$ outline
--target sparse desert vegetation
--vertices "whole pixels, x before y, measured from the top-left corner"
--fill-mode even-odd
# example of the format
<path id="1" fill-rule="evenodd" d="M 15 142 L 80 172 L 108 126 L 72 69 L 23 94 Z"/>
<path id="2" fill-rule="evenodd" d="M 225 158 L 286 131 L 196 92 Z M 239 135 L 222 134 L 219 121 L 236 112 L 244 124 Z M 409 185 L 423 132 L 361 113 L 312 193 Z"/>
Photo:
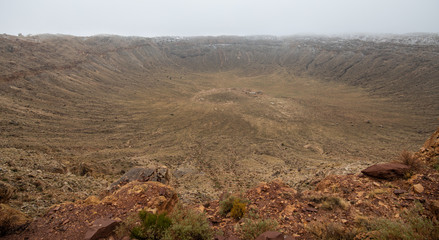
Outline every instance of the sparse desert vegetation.
<path id="1" fill-rule="evenodd" d="M 326 37 L 233 37 L 147 38 L 108 36 L 82 37 L 47 35 L 20 37 L 1 35 L 0 44 L 0 201 L 33 217 L 41 217 L 29 227 L 58 225 L 52 228 L 58 234 L 85 234 L 85 230 L 103 212 L 125 219 L 129 215 L 110 203 L 120 198 L 119 191 L 107 188 L 133 167 L 162 165 L 171 190 L 162 186 L 153 186 L 155 195 L 146 202 L 158 208 L 169 208 L 177 199 L 186 206 L 199 204 L 202 215 L 182 208 L 166 216 L 147 214 L 152 211 L 136 205 L 135 211 L 145 210 L 142 221 L 147 223 L 142 229 L 137 218 L 122 222 L 121 237 L 137 225 L 135 238 L 148 239 L 145 233 L 159 222 L 172 222 L 163 232 L 157 234 L 156 239 L 197 234 L 196 239 L 211 239 L 216 231 L 224 231 L 225 237 L 256 238 L 261 232 L 255 229 L 277 230 L 300 238 L 351 239 L 363 232 L 352 214 L 357 211 L 368 217 L 382 216 L 388 220 L 363 227 L 371 231 L 407 229 L 407 236 L 418 237 L 420 232 L 437 227 L 434 198 L 439 194 L 435 185 L 439 160 L 432 143 L 418 149 L 437 127 L 439 80 L 439 41 L 437 36 L 428 36 L 429 41 L 412 42 L 401 36 L 390 39 Z M 395 160 L 411 169 L 403 179 L 370 179 L 355 175 L 370 165 Z M 412 209 L 414 200 L 425 199 L 423 206 L 428 214 L 417 213 L 422 222 L 414 223 L 406 213 L 393 220 L 399 208 Z M 78 209 L 96 208 L 96 217 L 92 216 L 70 213 Z M 44 222 L 45 216 L 69 218 L 65 220 Z M 216 200 L 224 192 L 242 193 Z M 82 230 L 75 233 L 68 232 L 69 223 Z M 88 226 L 79 220 L 79 216 L 87 216 Z M 335 216 L 334 224 L 321 223 Z M 130 194 L 143 189 L 136 187 Z M 124 210 L 133 212 L 133 206 Z"/>

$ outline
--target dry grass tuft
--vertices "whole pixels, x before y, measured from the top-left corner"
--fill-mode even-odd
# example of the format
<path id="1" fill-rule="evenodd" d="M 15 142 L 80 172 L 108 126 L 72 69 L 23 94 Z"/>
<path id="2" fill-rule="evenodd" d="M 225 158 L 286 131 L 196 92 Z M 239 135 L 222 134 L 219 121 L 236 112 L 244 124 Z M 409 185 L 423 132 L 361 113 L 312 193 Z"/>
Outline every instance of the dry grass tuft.
<path id="1" fill-rule="evenodd" d="M 409 151 L 405 150 L 403 150 L 400 154 L 398 158 L 398 162 L 399 162 L 408 166 L 409 166 L 412 171 L 419 170 L 421 163 L 417 156 L 413 153 Z"/>

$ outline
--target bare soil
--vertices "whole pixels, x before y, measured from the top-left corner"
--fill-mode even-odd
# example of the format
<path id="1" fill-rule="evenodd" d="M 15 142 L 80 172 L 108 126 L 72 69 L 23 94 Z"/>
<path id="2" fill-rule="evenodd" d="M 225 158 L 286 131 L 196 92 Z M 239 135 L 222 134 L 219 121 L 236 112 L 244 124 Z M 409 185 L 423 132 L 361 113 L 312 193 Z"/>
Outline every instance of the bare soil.
<path id="1" fill-rule="evenodd" d="M 74 201 L 98 194 L 132 167 L 157 163 L 179 172 L 171 181 L 183 201 L 200 202 L 214 199 L 224 190 L 239 191 L 276 178 L 295 188 L 306 188 L 311 182 L 330 174 L 355 173 L 373 163 L 392 161 L 404 148 L 415 152 L 438 125 L 439 101 L 439 44 L 420 45 L 353 40 L 312 38 L 292 38 L 272 40 L 226 37 L 213 38 L 167 39 L 124 38 L 115 36 L 79 37 L 42 35 L 31 37 L 0 36 L 0 181 L 7 182 L 16 188 L 11 205 L 33 216 L 42 215 L 47 207 L 65 201 Z"/>

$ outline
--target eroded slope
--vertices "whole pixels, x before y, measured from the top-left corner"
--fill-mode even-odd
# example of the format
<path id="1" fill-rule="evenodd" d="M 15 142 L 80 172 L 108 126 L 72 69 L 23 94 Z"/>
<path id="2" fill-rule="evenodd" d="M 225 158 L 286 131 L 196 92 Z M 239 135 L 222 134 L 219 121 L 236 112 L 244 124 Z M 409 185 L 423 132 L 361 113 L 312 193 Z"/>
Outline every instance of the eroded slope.
<path id="1" fill-rule="evenodd" d="M 32 214 L 40 213 L 43 208 L 60 201 L 73 200 L 98 193 L 131 167 L 153 163 L 164 164 L 176 173 L 172 183 L 185 200 L 205 200 L 226 189 L 240 189 L 252 186 L 258 182 L 279 178 L 290 185 L 305 186 L 317 176 L 354 171 L 372 162 L 388 161 L 404 148 L 415 150 L 437 125 L 438 104 L 437 45 L 410 45 L 335 39 L 303 38 L 274 39 L 234 38 L 150 39 L 109 36 L 82 38 L 63 36 L 41 36 L 22 38 L 3 36 L 1 40 L 0 109 L 0 166 L 3 179 L 16 188 L 13 204 Z"/>

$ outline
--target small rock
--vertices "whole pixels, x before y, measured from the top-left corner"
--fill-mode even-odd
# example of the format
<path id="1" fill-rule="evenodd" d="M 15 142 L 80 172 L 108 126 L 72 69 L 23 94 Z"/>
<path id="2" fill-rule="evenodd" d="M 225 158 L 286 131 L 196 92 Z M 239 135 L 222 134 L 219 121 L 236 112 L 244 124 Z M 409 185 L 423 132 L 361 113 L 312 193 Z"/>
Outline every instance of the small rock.
<path id="1" fill-rule="evenodd" d="M 396 189 L 392 192 L 396 195 L 400 195 L 404 193 L 406 193 L 406 191 L 402 189 Z"/>
<path id="2" fill-rule="evenodd" d="M 287 205 L 283 211 L 285 214 L 286 215 L 292 215 L 293 213 L 296 209 L 293 205 Z"/>
<path id="3" fill-rule="evenodd" d="M 98 219 L 93 222 L 93 226 L 86 232 L 84 239 L 87 240 L 96 240 L 102 238 L 106 238 L 110 237 L 113 233 L 114 229 L 120 224 L 120 222 L 112 219 Z"/>
<path id="4" fill-rule="evenodd" d="M 404 199 L 406 200 L 413 201 L 416 199 L 412 196 L 406 196 Z"/>
<path id="5" fill-rule="evenodd" d="M 201 213 L 205 211 L 205 207 L 202 205 L 201 205 L 195 209 L 200 212 L 201 212 Z"/>
<path id="6" fill-rule="evenodd" d="M 195 168 L 187 167 L 180 167 L 176 169 L 173 174 L 176 178 L 180 178 L 186 175 L 189 175 L 197 173 L 197 170 Z"/>
<path id="7" fill-rule="evenodd" d="M 420 193 L 424 192 L 424 187 L 420 184 L 417 184 L 413 185 L 413 191 L 416 193 Z"/>
<path id="8" fill-rule="evenodd" d="M 84 203 L 87 204 L 96 204 L 100 202 L 100 199 L 96 196 L 93 195 L 84 200 Z"/>
<path id="9" fill-rule="evenodd" d="M 318 210 L 312 207 L 307 206 L 306 208 L 305 206 L 305 211 L 312 212 L 317 212 Z"/>

